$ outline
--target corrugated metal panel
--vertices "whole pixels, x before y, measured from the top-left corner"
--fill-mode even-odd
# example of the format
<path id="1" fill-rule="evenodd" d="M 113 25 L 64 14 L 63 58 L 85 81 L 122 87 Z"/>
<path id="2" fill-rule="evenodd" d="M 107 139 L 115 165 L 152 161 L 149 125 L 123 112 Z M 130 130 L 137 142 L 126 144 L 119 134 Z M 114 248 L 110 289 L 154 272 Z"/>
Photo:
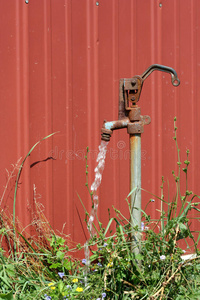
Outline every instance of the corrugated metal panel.
<path id="1" fill-rule="evenodd" d="M 91 206 L 90 200 L 85 187 L 85 160 L 86 146 L 90 147 L 89 162 L 89 182 L 92 183 L 95 164 L 100 136 L 100 129 L 104 119 L 115 120 L 118 114 L 118 79 L 140 74 L 153 63 L 157 63 L 173 67 L 177 72 L 181 81 L 180 87 L 174 88 L 171 83 L 169 74 L 155 72 L 144 83 L 140 104 L 143 114 L 151 115 L 152 123 L 145 127 L 145 132 L 142 136 L 142 188 L 159 195 L 162 174 L 170 184 L 170 194 L 174 195 L 174 185 L 171 170 L 176 168 L 176 153 L 173 137 L 173 119 L 176 114 L 178 121 L 178 134 L 182 160 L 186 158 L 185 151 L 188 147 L 191 152 L 190 159 L 192 164 L 189 176 L 189 189 L 200 194 L 199 181 L 200 175 L 198 150 L 200 146 L 198 133 L 200 108 L 198 99 L 200 92 L 198 86 L 200 60 L 199 53 L 200 41 L 199 34 L 200 6 L 199 1 L 147 0 L 58 0 L 30 0 L 27 5 L 24 0 L 16 1 L 0 1 L 0 56 L 1 64 L 0 81 L 1 109 L 0 118 L 1 130 L 0 134 L 2 145 L 0 161 L 1 171 L 1 193 L 6 182 L 5 175 L 5 168 L 10 169 L 12 164 L 25 155 L 34 143 L 50 133 L 60 131 L 55 136 L 39 145 L 31 155 L 22 176 L 17 205 L 19 218 L 26 223 L 30 222 L 31 213 L 26 211 L 33 202 L 33 185 L 37 186 L 37 193 L 42 196 L 38 200 L 44 205 L 47 216 L 55 228 L 62 230 L 63 223 L 66 223 L 65 232 L 71 234 L 74 240 L 83 242 L 84 238 L 79 218 L 84 219 L 84 211 L 78 198 L 78 194 L 89 211 Z M 100 194 L 99 217 L 105 222 L 108 218 L 106 210 L 113 205 L 127 213 L 124 200 L 129 190 L 128 136 L 125 129 L 114 133 L 109 146 Z M 151 204 L 150 212 L 154 218 L 160 204 L 156 202 Z M 148 193 L 143 193 L 143 208 L 150 197 Z M 7 195 L 12 198 L 12 193 Z"/>

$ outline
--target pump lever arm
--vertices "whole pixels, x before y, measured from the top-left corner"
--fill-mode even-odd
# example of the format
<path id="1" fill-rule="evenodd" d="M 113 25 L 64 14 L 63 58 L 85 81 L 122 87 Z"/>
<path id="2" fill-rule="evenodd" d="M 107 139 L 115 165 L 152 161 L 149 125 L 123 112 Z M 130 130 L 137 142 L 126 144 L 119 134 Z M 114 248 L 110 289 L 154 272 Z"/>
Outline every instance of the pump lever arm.
<path id="1" fill-rule="evenodd" d="M 179 80 L 176 72 L 173 68 L 157 64 L 154 64 L 150 66 L 141 76 L 142 80 L 144 81 L 153 71 L 157 70 L 165 72 L 172 74 L 171 75 L 172 84 L 175 86 L 179 86 L 180 82 L 180 80 Z"/>

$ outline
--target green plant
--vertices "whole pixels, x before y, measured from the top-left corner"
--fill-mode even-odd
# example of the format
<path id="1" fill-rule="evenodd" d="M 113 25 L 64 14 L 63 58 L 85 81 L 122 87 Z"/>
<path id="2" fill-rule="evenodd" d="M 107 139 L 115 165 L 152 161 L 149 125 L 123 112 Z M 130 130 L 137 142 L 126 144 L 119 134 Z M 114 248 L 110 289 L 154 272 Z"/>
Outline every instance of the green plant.
<path id="1" fill-rule="evenodd" d="M 27 158 L 38 144 L 42 141 L 52 136 L 51 134 L 35 144 L 28 153 L 20 165 L 15 165 L 13 170 L 8 177 L 8 182 L 13 178 L 16 170 L 17 170 L 14 193 L 13 210 L 13 215 L 10 215 L 9 210 L 7 215 L 5 209 L 1 209 L 0 216 L 0 258 L 1 262 L 0 267 L 0 299 L 41 299 L 43 292 L 50 281 L 59 279 L 57 272 L 61 268 L 66 272 L 69 268 L 72 273 L 74 259 L 71 258 L 68 249 L 70 245 L 72 251 L 76 248 L 67 236 L 58 236 L 51 227 L 35 197 L 36 191 L 35 186 L 33 191 L 34 197 L 33 222 L 29 225 L 34 233 L 34 240 L 30 235 L 21 225 L 16 217 L 15 211 L 17 195 L 17 189 L 24 164 Z M 4 190 L 1 200 L 1 205 L 3 201 L 3 196 L 6 194 Z M 6 189 L 8 188 L 8 184 L 6 184 Z M 69 266 L 70 261 L 71 263 L 70 268 Z"/>
<path id="2" fill-rule="evenodd" d="M 164 184 L 164 178 L 162 178 L 161 193 L 161 197 L 156 197 L 161 203 L 161 207 L 160 218 L 155 221 L 143 211 L 143 218 L 144 228 L 149 228 L 146 230 L 141 230 L 142 240 L 140 254 L 136 255 L 132 251 L 130 238 L 132 230 L 138 231 L 138 228 L 133 228 L 129 220 L 125 217 L 115 208 L 116 217 L 109 220 L 108 228 L 102 228 L 102 224 L 99 221 L 99 231 L 95 226 L 96 234 L 89 242 L 90 247 L 96 246 L 98 250 L 93 250 L 90 258 L 91 262 L 91 271 L 97 261 L 102 266 L 99 268 L 95 265 L 96 272 L 88 275 L 88 285 L 93 288 L 93 282 L 101 282 L 101 289 L 106 290 L 108 299 L 128 299 L 132 298 L 137 299 L 188 299 L 198 299 L 200 296 L 199 290 L 200 284 L 199 269 L 200 265 L 199 258 L 199 251 L 197 247 L 200 235 L 195 239 L 190 228 L 191 218 L 188 213 L 192 210 L 199 212 L 198 206 L 200 197 L 188 190 L 188 184 L 189 150 L 186 151 L 187 158 L 184 162 L 185 166 L 182 171 L 186 176 L 186 185 L 185 192 L 181 194 L 181 187 L 180 183 L 181 173 L 181 169 L 180 152 L 177 141 L 177 136 L 176 117 L 174 120 L 175 140 L 178 156 L 178 174 L 173 173 L 176 185 L 176 193 L 174 198 L 165 200 L 163 188 Z M 186 245 L 196 256 L 186 261 L 181 260 L 184 252 L 179 246 L 182 239 Z M 113 222 L 116 226 L 116 230 L 114 234 L 109 229 Z M 131 214 L 129 199 L 126 199 L 129 207 L 129 211 Z M 106 243 L 106 247 L 102 246 Z M 96 291 L 96 295 L 100 292 Z"/>
<path id="3" fill-rule="evenodd" d="M 58 236 L 51 227 L 39 205 L 35 199 L 36 214 L 32 225 L 35 231 L 34 239 L 26 232 L 16 220 L 14 209 L 13 216 L 7 216 L 2 209 L 0 216 L 0 235 L 1 239 L 0 252 L 0 299 L 37 299 L 50 300 L 79 299 L 86 300 L 93 299 L 97 300 L 106 299 L 121 300 L 132 299 L 175 299 L 179 300 L 188 299 L 200 299 L 200 253 L 198 247 L 200 235 L 195 236 L 191 229 L 192 218 L 190 213 L 193 209 L 199 215 L 199 196 L 189 191 L 188 184 L 189 153 L 187 149 L 183 169 L 180 157 L 180 152 L 177 141 L 177 130 L 176 123 L 174 123 L 175 134 L 174 138 L 178 154 L 177 173 L 172 172 L 175 180 L 176 190 L 173 200 L 164 191 L 165 182 L 162 176 L 161 197 L 150 198 L 147 207 L 154 201 L 160 202 L 160 217 L 155 221 L 146 212 L 146 208 L 142 212 L 142 229 L 133 226 L 128 217 L 123 215 L 118 209 L 113 207 L 116 216 L 111 218 L 105 228 L 97 218 L 97 225 L 93 227 L 95 232 L 88 242 L 90 253 L 90 259 L 89 264 L 86 259 L 78 260 L 73 259 L 72 252 L 85 248 L 79 244 L 75 246 L 68 236 Z M 132 232 L 138 231 L 141 236 L 140 254 L 133 253 Z M 183 260 L 184 252 L 181 248 L 184 242 L 189 252 L 194 254 L 189 259 Z M 88 187 L 88 167 L 86 154 L 86 186 L 89 192 L 93 206 L 93 194 Z M 19 169 L 15 187 L 14 208 L 16 203 L 16 188 L 23 165 L 27 156 Z M 136 192 L 132 190 L 126 200 L 129 209 L 131 215 L 130 194 Z M 3 244 L 6 239 L 9 252 L 3 251 Z M 185 175 L 184 191 L 181 185 L 181 177 Z M 88 222 L 89 214 L 83 205 L 85 212 L 85 221 Z"/>

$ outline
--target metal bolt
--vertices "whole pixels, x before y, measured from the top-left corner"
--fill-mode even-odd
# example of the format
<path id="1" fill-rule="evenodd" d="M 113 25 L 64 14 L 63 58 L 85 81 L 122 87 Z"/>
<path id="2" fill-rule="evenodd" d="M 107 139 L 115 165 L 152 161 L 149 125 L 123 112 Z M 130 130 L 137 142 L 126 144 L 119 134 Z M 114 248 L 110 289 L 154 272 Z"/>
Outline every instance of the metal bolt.
<path id="1" fill-rule="evenodd" d="M 159 7 L 162 7 L 162 3 L 159 3 Z"/>
<path id="2" fill-rule="evenodd" d="M 28 4 L 29 2 L 29 0 L 25 0 L 25 3 Z"/>
<path id="3" fill-rule="evenodd" d="M 97 0 L 96 5 L 97 6 L 99 6 L 99 2 Z"/>
<path id="4" fill-rule="evenodd" d="M 132 81 L 131 82 L 132 86 L 136 85 L 136 81 L 134 80 Z"/>

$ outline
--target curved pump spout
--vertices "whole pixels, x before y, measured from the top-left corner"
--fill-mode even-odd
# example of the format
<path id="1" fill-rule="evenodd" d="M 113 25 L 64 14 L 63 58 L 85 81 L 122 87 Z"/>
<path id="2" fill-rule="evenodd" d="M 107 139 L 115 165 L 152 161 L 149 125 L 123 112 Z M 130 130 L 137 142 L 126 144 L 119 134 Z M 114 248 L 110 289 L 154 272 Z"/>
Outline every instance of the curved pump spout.
<path id="1" fill-rule="evenodd" d="M 101 140 L 106 141 L 110 141 L 110 138 L 112 134 L 113 130 L 125 128 L 127 128 L 129 122 L 130 122 L 129 118 L 123 118 L 125 119 L 113 121 L 107 122 L 105 119 L 101 130 L 102 134 L 101 135 Z"/>

